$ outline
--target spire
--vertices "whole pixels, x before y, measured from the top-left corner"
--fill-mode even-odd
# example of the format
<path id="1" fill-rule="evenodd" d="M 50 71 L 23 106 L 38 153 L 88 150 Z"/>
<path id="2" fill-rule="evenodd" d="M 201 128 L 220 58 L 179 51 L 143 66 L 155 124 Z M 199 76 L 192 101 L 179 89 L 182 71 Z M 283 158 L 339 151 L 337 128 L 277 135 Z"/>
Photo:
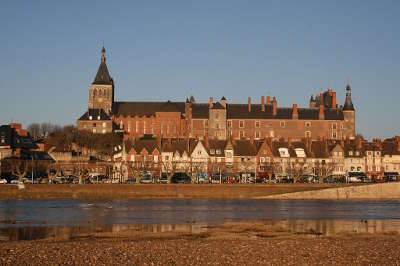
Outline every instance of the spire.
<path id="1" fill-rule="evenodd" d="M 351 99 L 351 88 L 349 84 L 347 84 L 346 89 L 346 97 L 345 102 L 343 108 L 344 111 L 353 111 L 355 110 Z"/>
<path id="2" fill-rule="evenodd" d="M 106 52 L 104 47 L 103 45 L 101 52 L 102 53 L 101 60 L 102 63 L 105 63 L 106 59 L 105 54 Z"/>
<path id="3" fill-rule="evenodd" d="M 106 61 L 105 53 L 105 49 L 106 48 L 102 47 L 101 54 L 101 62 L 99 67 L 95 78 L 92 84 L 111 85 L 112 83 L 112 79 L 111 79 L 107 68 Z"/>

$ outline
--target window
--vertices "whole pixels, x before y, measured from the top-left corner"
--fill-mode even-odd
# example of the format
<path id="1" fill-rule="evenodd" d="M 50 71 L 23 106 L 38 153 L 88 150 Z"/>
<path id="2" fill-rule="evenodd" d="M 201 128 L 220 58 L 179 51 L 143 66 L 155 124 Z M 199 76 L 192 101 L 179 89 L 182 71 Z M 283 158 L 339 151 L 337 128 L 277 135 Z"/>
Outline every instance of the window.
<path id="1" fill-rule="evenodd" d="M 353 156 L 353 151 L 349 151 L 349 156 Z"/>
<path id="2" fill-rule="evenodd" d="M 256 121 L 255 123 L 255 127 L 258 128 L 260 128 L 260 121 Z"/>
<path id="3" fill-rule="evenodd" d="M 216 152 L 216 154 L 220 155 L 221 154 L 221 150 L 219 149 L 217 149 Z"/>
<path id="4" fill-rule="evenodd" d="M 155 124 L 151 123 L 151 134 L 154 134 L 154 125 Z"/>
<path id="5" fill-rule="evenodd" d="M 370 152 L 369 150 L 367 153 L 368 156 L 371 156 L 372 154 L 371 150 Z"/>
<path id="6" fill-rule="evenodd" d="M 128 125 L 127 131 L 130 132 L 131 130 L 131 123 L 129 120 Z"/>
<path id="7" fill-rule="evenodd" d="M 92 120 L 92 116 L 89 116 L 89 120 Z"/>
<path id="8" fill-rule="evenodd" d="M 227 125 L 229 128 L 232 127 L 232 122 L 233 121 L 229 120 L 227 121 Z"/>
<path id="9" fill-rule="evenodd" d="M 143 133 L 146 134 L 146 123 L 147 122 L 143 121 Z"/>
<path id="10" fill-rule="evenodd" d="M 130 156 L 130 161 L 134 162 L 135 160 L 135 156 L 133 155 Z"/>
<path id="11" fill-rule="evenodd" d="M 96 133 L 96 128 L 93 128 L 92 132 L 95 133 Z"/>
<path id="12" fill-rule="evenodd" d="M 96 127 L 96 123 L 94 123 L 91 125 L 95 128 Z"/>
<path id="13" fill-rule="evenodd" d="M 204 123 L 205 128 L 208 128 L 208 120 L 205 120 Z"/>
<path id="14" fill-rule="evenodd" d="M 120 124 L 120 129 L 123 129 L 123 121 L 121 119 Z"/>
<path id="15" fill-rule="evenodd" d="M 100 116 L 99 117 L 98 115 L 97 120 L 100 120 Z"/>
<path id="16" fill-rule="evenodd" d="M 240 131 L 240 138 L 244 138 L 244 131 Z"/>
<path id="17" fill-rule="evenodd" d="M 332 131 L 332 138 L 335 139 L 337 138 L 337 134 L 335 130 L 333 133 Z"/>
<path id="18" fill-rule="evenodd" d="M 154 163 L 158 163 L 158 155 L 154 155 L 154 159 L 153 157 Z"/>
<path id="19" fill-rule="evenodd" d="M 336 130 L 337 128 L 337 123 L 332 123 L 332 129 Z"/>
<path id="20" fill-rule="evenodd" d="M 215 154 L 215 149 L 210 149 L 210 154 Z"/>
<path id="21" fill-rule="evenodd" d="M 245 121 L 241 120 L 239 122 L 239 127 L 242 128 L 244 127 L 244 122 Z"/>
<path id="22" fill-rule="evenodd" d="M 217 111 L 215 114 L 215 119 L 218 119 L 219 117 L 219 113 Z"/>
<path id="23" fill-rule="evenodd" d="M 1 143 L 5 143 L 5 139 L 1 139 Z"/>
<path id="24" fill-rule="evenodd" d="M 219 129 L 219 123 L 216 123 L 215 126 L 216 129 Z"/>
<path id="25" fill-rule="evenodd" d="M 357 156 L 359 156 L 359 151 L 356 151 L 355 154 Z"/>
<path id="26" fill-rule="evenodd" d="M 231 158 L 232 156 L 232 152 L 228 151 L 230 152 L 226 152 L 226 157 Z"/>
<path id="27" fill-rule="evenodd" d="M 261 132 L 257 131 L 255 133 L 255 138 L 258 139 L 260 138 L 260 133 Z"/>
<path id="28" fill-rule="evenodd" d="M 169 132 L 170 126 L 168 122 L 167 127 L 167 135 L 169 135 Z"/>
<path id="29" fill-rule="evenodd" d="M 311 123 L 312 122 L 308 121 L 306 122 L 305 123 L 305 127 L 307 128 L 311 128 Z"/>
<path id="30" fill-rule="evenodd" d="M 200 155 L 202 155 L 202 151 L 200 150 L 198 150 L 197 154 Z"/>
<path id="31" fill-rule="evenodd" d="M 311 132 L 310 131 L 306 131 L 305 134 L 306 139 L 307 138 L 311 138 Z"/>
<path id="32" fill-rule="evenodd" d="M 283 128 L 287 127 L 286 126 L 286 122 L 285 121 L 281 121 L 280 123 L 280 127 Z"/>
<path id="33" fill-rule="evenodd" d="M 102 133 L 105 134 L 106 132 L 106 130 L 104 129 L 102 129 Z"/>
<path id="34" fill-rule="evenodd" d="M 138 133 L 139 131 L 139 121 L 136 121 L 135 124 L 135 132 Z"/>

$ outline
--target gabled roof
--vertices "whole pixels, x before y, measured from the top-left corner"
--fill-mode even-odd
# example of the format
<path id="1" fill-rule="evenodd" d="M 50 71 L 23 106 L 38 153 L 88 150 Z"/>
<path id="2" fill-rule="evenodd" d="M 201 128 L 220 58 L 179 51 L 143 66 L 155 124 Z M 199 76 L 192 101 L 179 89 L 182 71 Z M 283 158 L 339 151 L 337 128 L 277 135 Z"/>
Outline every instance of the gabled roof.
<path id="1" fill-rule="evenodd" d="M 233 142 L 234 156 L 256 156 L 258 152 L 258 151 L 255 145 L 249 140 L 237 140 Z"/>
<path id="2" fill-rule="evenodd" d="M 90 109 L 82 115 L 78 120 L 83 121 L 92 121 L 111 120 L 110 116 L 102 109 Z M 91 115 L 92 119 L 89 119 Z M 98 116 L 100 116 L 100 119 L 98 119 Z"/>
<path id="3" fill-rule="evenodd" d="M 149 154 L 152 154 L 155 149 L 159 150 L 158 142 L 157 139 L 139 139 L 141 140 L 136 140 L 131 146 L 135 151 L 137 153 L 141 153 L 144 148 Z"/>

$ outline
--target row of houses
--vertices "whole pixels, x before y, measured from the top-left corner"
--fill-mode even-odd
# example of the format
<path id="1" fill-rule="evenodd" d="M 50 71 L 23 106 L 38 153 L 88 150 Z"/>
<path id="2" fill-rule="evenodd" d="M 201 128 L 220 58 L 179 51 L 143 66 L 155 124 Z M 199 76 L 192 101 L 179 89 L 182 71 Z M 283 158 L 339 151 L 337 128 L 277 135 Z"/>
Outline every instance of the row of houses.
<path id="1" fill-rule="evenodd" d="M 115 172 L 123 178 L 136 175 L 142 172 L 150 172 L 155 176 L 184 172 L 190 176 L 202 174 L 210 176 L 215 174 L 234 175 L 241 177 L 251 176 L 262 177 L 269 177 L 273 175 L 291 176 L 295 178 L 305 174 L 315 174 L 319 176 L 336 175 L 345 175 L 351 172 L 364 172 L 371 178 L 382 178 L 384 172 L 400 172 L 400 137 L 396 137 L 382 141 L 378 139 L 369 142 L 359 138 L 343 140 L 332 140 L 322 139 L 318 140 L 304 139 L 299 141 L 266 139 L 260 140 L 213 140 L 205 138 L 204 140 L 188 139 L 158 139 L 148 135 L 134 141 L 128 140 L 124 141 L 122 146 L 119 146 L 114 156 Z"/>

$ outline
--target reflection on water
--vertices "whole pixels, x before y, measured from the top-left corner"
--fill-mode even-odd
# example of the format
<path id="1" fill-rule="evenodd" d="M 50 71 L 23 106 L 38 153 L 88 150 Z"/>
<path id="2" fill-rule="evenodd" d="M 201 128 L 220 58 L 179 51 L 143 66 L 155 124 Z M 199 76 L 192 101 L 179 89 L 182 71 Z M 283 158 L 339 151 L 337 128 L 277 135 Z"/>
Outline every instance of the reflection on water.
<path id="1" fill-rule="evenodd" d="M 107 236 L 116 236 L 122 233 L 125 236 L 130 236 L 135 235 L 138 233 L 166 233 L 171 232 L 178 233 L 199 234 L 207 231 L 207 227 L 205 225 L 195 224 L 138 224 L 134 225 L 108 225 L 88 227 L 18 227 L 0 228 L 0 241 L 6 241 L 44 239 L 51 238 L 59 240 L 64 240 L 82 237 L 86 237 L 97 236 L 107 234 Z"/>
<path id="2" fill-rule="evenodd" d="M 355 201 L 285 200 L 197 200 L 193 199 L 185 200 L 162 200 L 151 199 L 147 200 L 105 201 L 53 200 L 12 200 L 0 201 L 0 240 L 10 240 L 35 239 L 53 237 L 65 239 L 102 233 L 129 232 L 177 232 L 198 233 L 208 229 L 205 225 L 220 225 L 228 222 L 263 221 L 264 230 L 277 230 L 281 229 L 297 233 L 311 233 L 329 235 L 342 232 L 369 233 L 399 232 L 400 210 L 400 201 Z"/>
<path id="3" fill-rule="evenodd" d="M 235 228 L 235 223 L 231 223 L 209 227 L 203 224 L 147 224 L 125 225 L 108 225 L 89 227 L 12 227 L 0 229 L 0 241 L 34 240 L 37 239 L 52 239 L 63 240 L 86 237 L 118 237 L 122 236 L 126 237 L 141 236 L 145 233 L 158 233 L 156 234 L 169 233 L 198 234 L 218 230 L 225 233 L 227 229 Z M 343 220 L 266 220 L 262 221 L 244 222 L 251 229 L 253 224 L 257 224 L 257 234 L 264 233 L 284 232 L 294 234 L 333 236 L 343 234 L 382 234 L 386 233 L 395 234 L 400 234 L 400 220 L 375 220 L 365 221 Z M 243 223 L 237 223 L 239 227 L 244 233 L 249 231 L 245 226 L 243 231 Z M 241 234 L 240 229 L 236 233 Z"/>

